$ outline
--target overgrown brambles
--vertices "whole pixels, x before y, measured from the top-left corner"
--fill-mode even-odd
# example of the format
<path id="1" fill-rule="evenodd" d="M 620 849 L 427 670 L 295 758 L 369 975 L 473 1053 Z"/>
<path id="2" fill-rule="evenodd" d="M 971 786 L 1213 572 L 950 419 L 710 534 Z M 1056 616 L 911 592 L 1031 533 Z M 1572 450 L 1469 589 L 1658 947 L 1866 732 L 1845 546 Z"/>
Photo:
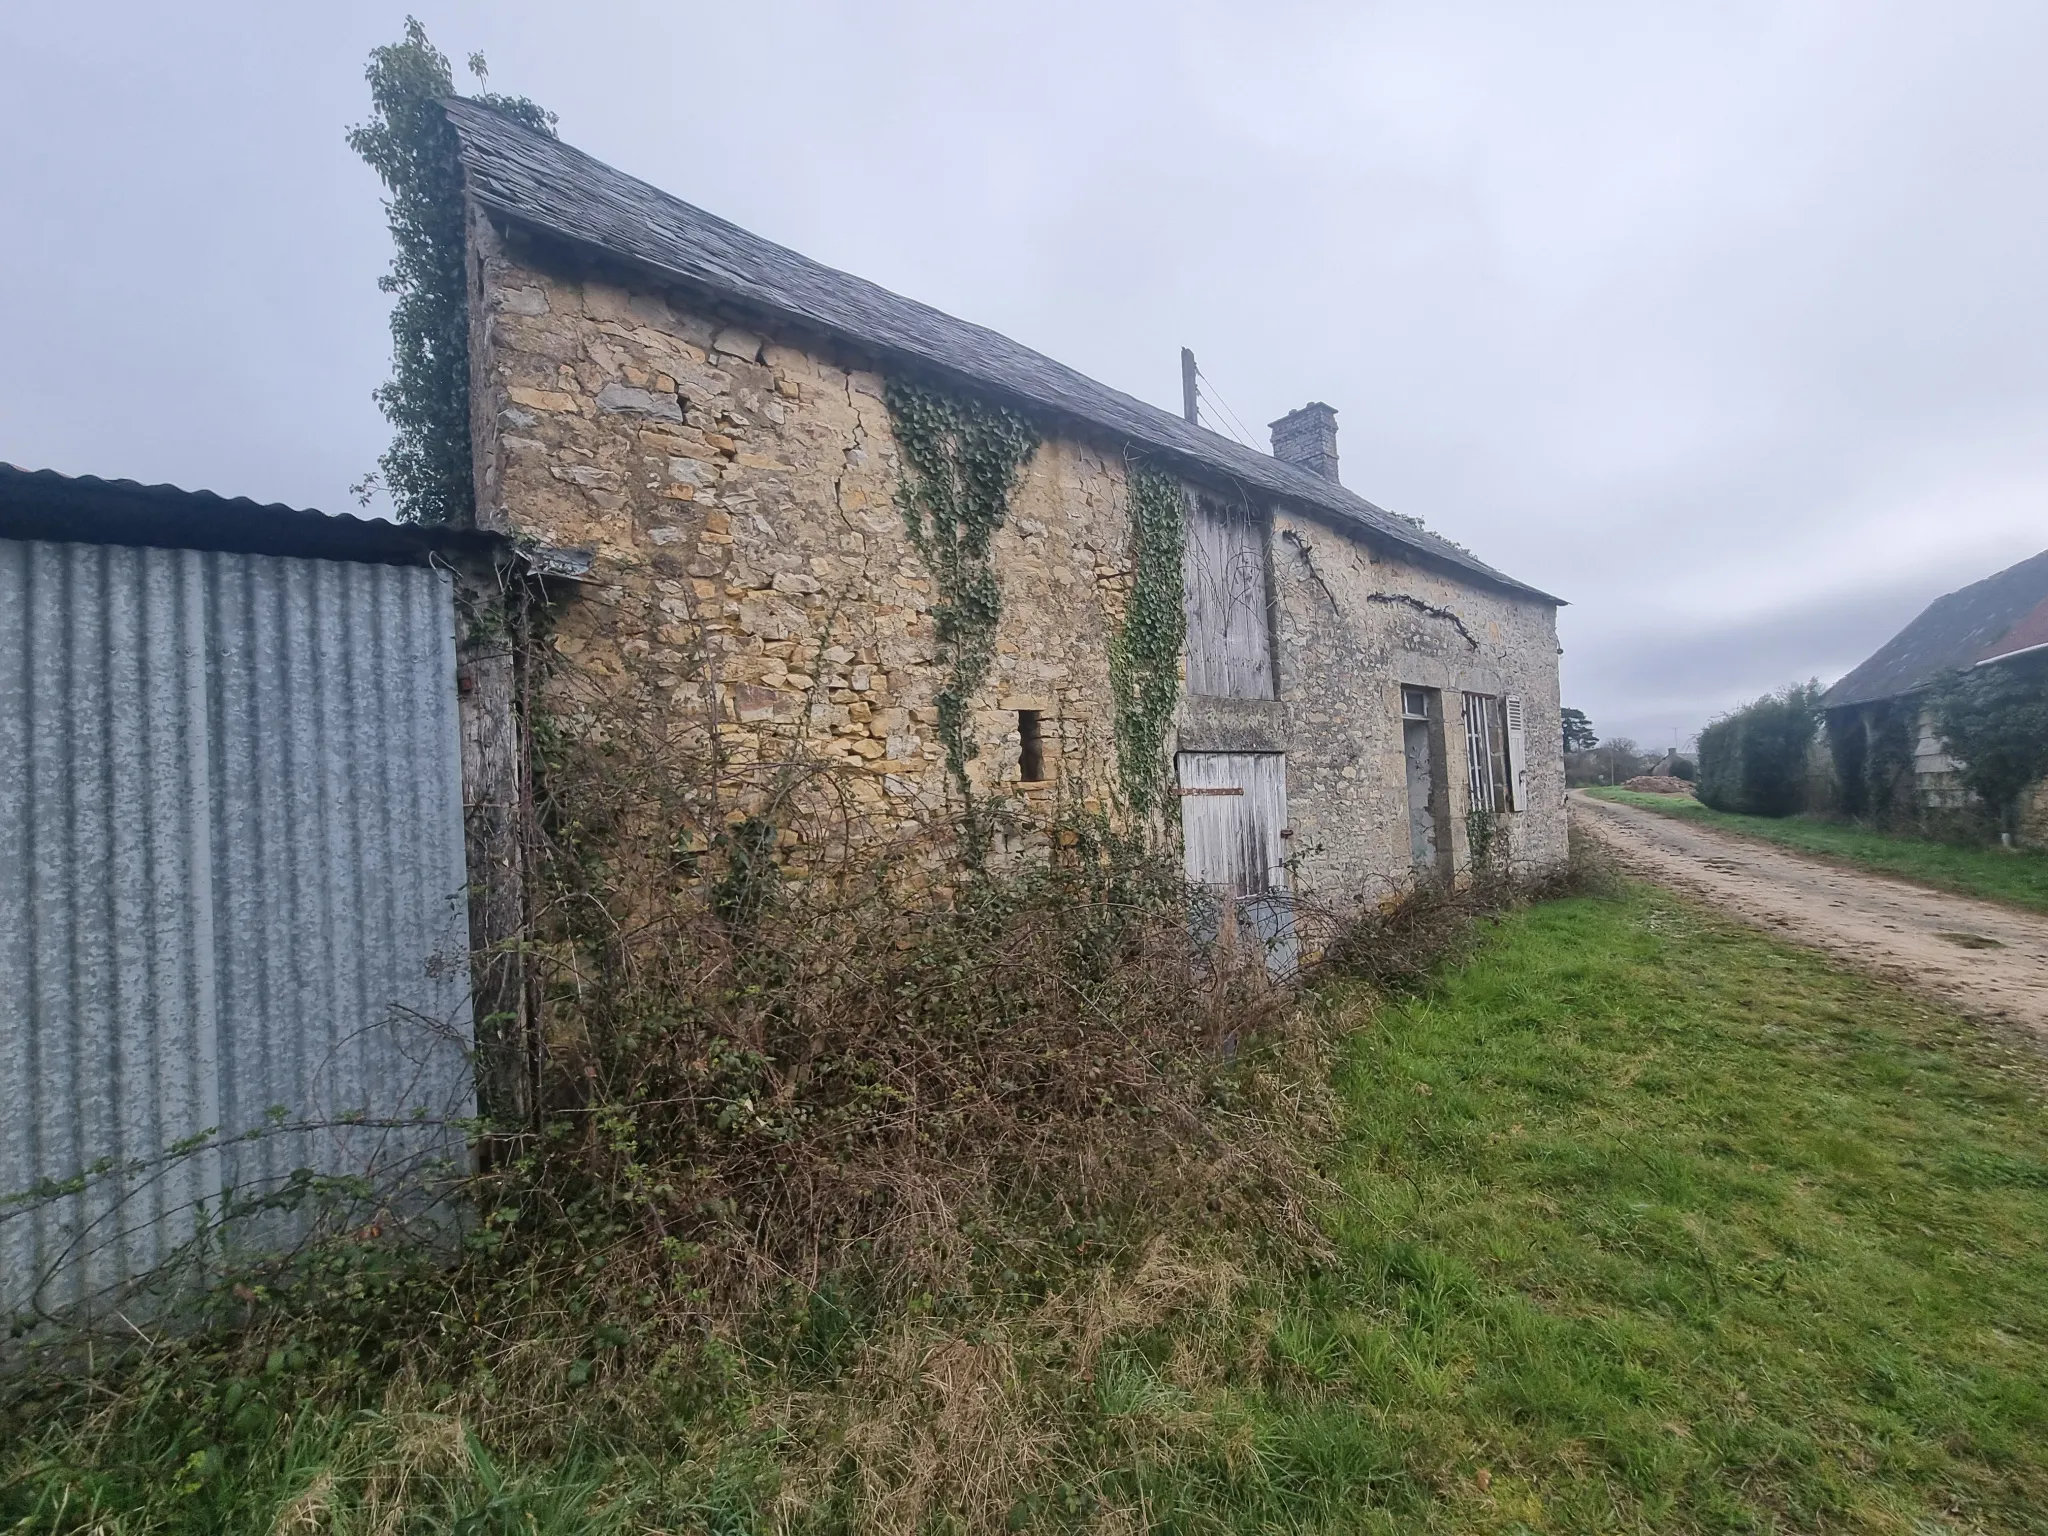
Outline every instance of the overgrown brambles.
<path id="1" fill-rule="evenodd" d="M 1275 1166 L 1248 1126 L 1225 1134 L 1210 1114 L 1227 1040 L 1245 1041 L 1279 1026 L 1287 1011 L 1257 965 L 1206 964 L 1188 948 L 1185 888 L 1173 861 L 1140 853 L 1090 823 L 1064 827 L 1063 856 L 1041 867 L 976 873 L 962 863 L 961 832 L 939 825 L 830 865 L 778 866 L 782 839 L 812 855 L 832 840 L 823 794 L 790 792 L 805 770 L 792 758 L 770 787 L 707 784 L 670 727 L 638 715 L 556 743 L 542 783 L 546 851 L 536 880 L 541 924 L 562 936 L 539 950 L 550 1046 L 549 1129 L 509 1176 L 537 1192 L 500 1198 L 526 1211 L 601 1207 L 642 1246 L 639 1259 L 713 1314 L 731 1318 L 792 1281 L 886 1295 L 970 1293 L 994 1271 L 1024 1277 L 1056 1263 L 1063 1232 L 1085 1230 L 1097 1244 L 1139 1216 L 1122 1203 L 1136 1187 L 1168 1205 L 1185 1179 L 1188 1198 L 1230 1205 L 1237 1172 Z M 941 888 L 906 886 L 918 871 L 951 871 Z"/>
<path id="2" fill-rule="evenodd" d="M 1185 493 L 1177 481 L 1146 464 L 1133 462 L 1127 474 L 1133 574 L 1124 617 L 1109 649 L 1109 672 L 1114 704 L 1118 783 L 1124 805 L 1138 829 L 1157 808 L 1176 814 L 1179 802 L 1164 793 L 1168 779 L 1164 743 L 1179 696 L 1181 655 L 1187 633 L 1184 601 Z"/>
<path id="3" fill-rule="evenodd" d="M 191 1510 L 306 1424 L 358 1425 L 367 1442 L 316 1448 L 334 1510 L 398 1509 L 424 1524 L 486 1505 L 526 1529 L 503 1459 L 555 1464 L 608 1442 L 699 1467 L 707 1444 L 745 1442 L 759 1413 L 791 1529 L 901 1529 L 964 1506 L 967 1530 L 998 1531 L 1020 1497 L 1061 1509 L 1065 1436 L 1093 1412 L 1088 1367 L 1104 1338 L 1179 1307 L 1189 1249 L 1318 1254 L 1316 1149 L 1329 1138 L 1317 1034 L 1253 956 L 1195 954 L 1178 870 L 1087 823 L 1069 827 L 1052 863 L 956 876 L 949 888 L 906 889 L 905 871 L 960 868 L 946 830 L 834 867 L 779 868 L 779 835 L 818 840 L 801 796 L 713 778 L 682 726 L 637 712 L 545 717 L 540 858 L 531 870 L 546 1056 L 539 1124 L 463 1193 L 471 1215 L 455 1255 L 358 1219 L 284 1268 L 234 1277 L 210 1297 L 214 1326 L 143 1346 L 133 1374 L 15 1404 L 22 1418 L 113 1405 L 77 1442 L 146 1446 L 149 1469 L 110 1500 L 154 1499 L 167 1478 L 192 1482 Z M 77 1488 L 77 1463 L 38 1472 L 53 1508 Z M 435 1477 L 382 1481 L 369 1466 L 441 1465 Z M 436 1425 L 429 1452 L 404 1448 L 412 1422 Z M 649 753 L 634 732 L 661 732 L 670 752 Z"/>
<path id="4" fill-rule="evenodd" d="M 972 809 L 967 763 L 977 754 L 970 723 L 971 700 L 988 675 L 995 655 L 995 634 L 1001 612 L 1001 590 L 991 558 L 994 536 L 1006 521 L 1009 499 L 1040 440 L 1038 432 L 1018 413 L 971 398 L 891 379 L 885 398 L 904 467 L 896 498 L 910 538 L 938 588 L 934 616 L 939 661 L 948 679 L 937 695 L 937 730 L 955 786 Z"/>
<path id="5" fill-rule="evenodd" d="M 372 96 L 374 118 L 347 131 L 348 144 L 374 169 L 391 193 L 385 206 L 395 249 L 391 269 L 379 281 L 383 291 L 396 295 L 391 318 L 394 374 L 374 394 L 394 430 L 393 442 L 380 459 L 381 473 L 402 518 L 426 524 L 460 524 L 471 520 L 474 508 L 470 427 L 468 305 L 462 184 L 454 134 L 438 102 L 454 93 L 449 61 L 429 41 L 420 22 L 408 16 L 404 41 L 374 49 L 366 73 Z M 555 117 L 525 98 L 484 93 L 475 98 L 539 132 L 552 133 Z M 470 67 L 481 83 L 485 73 L 482 55 L 471 55 Z"/>
<path id="6" fill-rule="evenodd" d="M 1538 881 L 1515 876 L 1499 819 L 1487 816 L 1483 823 L 1467 820 L 1473 836 L 1472 877 L 1462 886 L 1426 882 L 1395 900 L 1365 907 L 1335 925 L 1317 967 L 1320 976 L 1362 980 L 1395 995 L 1421 987 L 1448 965 L 1462 962 L 1481 933 L 1483 921 L 1533 901 L 1572 895 L 1611 895 L 1618 880 L 1604 849 L 1576 830 L 1570 834 L 1567 869 Z"/>

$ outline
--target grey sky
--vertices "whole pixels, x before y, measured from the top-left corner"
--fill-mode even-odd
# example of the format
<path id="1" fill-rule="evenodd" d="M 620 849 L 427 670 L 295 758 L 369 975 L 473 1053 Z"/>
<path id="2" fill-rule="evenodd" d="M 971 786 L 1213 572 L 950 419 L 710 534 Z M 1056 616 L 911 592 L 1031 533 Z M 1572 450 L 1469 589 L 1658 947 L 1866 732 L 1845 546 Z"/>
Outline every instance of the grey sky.
<path id="1" fill-rule="evenodd" d="M 957 0 L 711 5 L 696 0 L 416 1 L 412 8 L 452 58 L 484 50 L 494 84 L 556 109 L 569 142 L 772 238 L 996 329 L 1172 409 L 1184 343 L 1264 447 L 1264 423 L 1312 397 L 1339 407 L 1345 482 L 1565 598 L 1565 693 L 1604 729 L 1658 742 L 1771 685 L 1843 672 L 1933 596 L 2048 546 L 2048 8 L 2033 0 L 1754 0 L 1698 6 L 1480 0 L 961 4 Z M 164 481 L 337 510 L 386 437 L 368 394 L 387 367 L 380 190 L 340 137 L 365 112 L 364 55 L 401 31 L 405 5 L 75 3 L 0 8 L 0 86 L 10 146 L 0 161 L 0 458 L 35 467 Z"/>

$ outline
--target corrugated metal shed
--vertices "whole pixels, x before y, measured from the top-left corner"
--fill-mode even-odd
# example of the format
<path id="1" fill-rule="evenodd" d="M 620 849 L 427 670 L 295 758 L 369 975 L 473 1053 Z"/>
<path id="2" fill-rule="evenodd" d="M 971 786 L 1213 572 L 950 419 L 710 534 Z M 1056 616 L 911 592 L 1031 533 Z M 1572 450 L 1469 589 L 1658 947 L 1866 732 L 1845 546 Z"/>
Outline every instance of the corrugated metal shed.
<path id="1" fill-rule="evenodd" d="M 441 557 L 472 556 L 489 561 L 503 556 L 507 542 L 498 536 L 472 529 L 418 525 L 332 514 L 171 486 L 27 469 L 0 461 L 0 538 L 215 550 L 371 563 L 424 564 Z"/>
<path id="2" fill-rule="evenodd" d="M 245 1195 L 278 1185 L 297 1168 L 385 1177 L 422 1158 L 464 1158 L 465 1133 L 449 1121 L 473 1112 L 467 923 L 451 578 L 429 565 L 0 538 L 0 1104 L 0 1197 L 104 1167 L 79 1193 L 0 1206 L 0 1310 L 65 1308 L 147 1270 L 187 1243 L 227 1188 Z"/>

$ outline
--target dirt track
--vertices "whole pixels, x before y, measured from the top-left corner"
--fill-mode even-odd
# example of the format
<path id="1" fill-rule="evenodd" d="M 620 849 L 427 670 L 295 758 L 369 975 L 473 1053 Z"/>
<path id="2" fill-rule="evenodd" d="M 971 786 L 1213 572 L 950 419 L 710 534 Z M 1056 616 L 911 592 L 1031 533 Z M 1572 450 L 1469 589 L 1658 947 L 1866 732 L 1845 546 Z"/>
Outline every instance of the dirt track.
<path id="1" fill-rule="evenodd" d="M 1574 792 L 1570 798 L 1573 822 L 1599 838 L 1630 869 L 1703 898 L 1749 921 L 1851 960 L 1892 980 L 1976 1013 L 2021 1025 L 2048 1040 L 2048 918 L 1821 862 L 1771 846 Z"/>

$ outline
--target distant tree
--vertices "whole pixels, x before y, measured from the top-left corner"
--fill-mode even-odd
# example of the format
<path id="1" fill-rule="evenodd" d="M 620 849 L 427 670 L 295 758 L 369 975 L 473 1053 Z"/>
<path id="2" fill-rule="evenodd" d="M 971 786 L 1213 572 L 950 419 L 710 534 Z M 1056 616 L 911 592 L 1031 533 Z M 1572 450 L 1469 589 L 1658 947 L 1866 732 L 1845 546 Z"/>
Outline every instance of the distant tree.
<path id="1" fill-rule="evenodd" d="M 1567 752 L 1591 749 L 1599 745 L 1599 737 L 1594 733 L 1589 720 L 1583 711 L 1572 708 L 1563 708 L 1561 714 L 1563 749 Z"/>
<path id="2" fill-rule="evenodd" d="M 1992 666 L 1971 668 L 1939 680 L 1928 699 L 1935 726 L 1950 754 L 1957 760 L 1957 774 L 1997 818 L 2002 832 L 2014 833 L 2019 799 L 2026 787 L 2048 774 L 2048 657 L 2038 655 Z"/>
<path id="3" fill-rule="evenodd" d="M 1642 752 L 1634 739 L 1625 736 L 1608 738 L 1594 755 L 1597 760 L 1604 760 L 1608 781 L 1618 784 L 1645 771 L 1651 762 Z"/>
<path id="4" fill-rule="evenodd" d="M 455 94 L 448 59 L 431 45 L 419 21 L 408 17 L 404 41 L 373 49 L 366 72 L 372 95 L 373 118 L 347 131 L 348 143 L 377 173 L 391 193 L 385 205 L 395 250 L 390 270 L 378 281 L 395 298 L 390 324 L 393 347 L 393 376 L 375 391 L 375 399 L 393 428 L 393 441 L 379 461 L 381 476 L 402 518 L 421 523 L 466 523 L 473 511 L 469 405 L 469 348 L 464 213 L 454 134 L 438 102 Z M 526 99 L 482 93 L 476 99 L 538 131 L 551 134 L 554 117 Z M 486 73 L 481 55 L 472 54 L 469 65 L 481 85 Z M 379 476 L 372 474 L 356 488 L 365 501 Z"/>

